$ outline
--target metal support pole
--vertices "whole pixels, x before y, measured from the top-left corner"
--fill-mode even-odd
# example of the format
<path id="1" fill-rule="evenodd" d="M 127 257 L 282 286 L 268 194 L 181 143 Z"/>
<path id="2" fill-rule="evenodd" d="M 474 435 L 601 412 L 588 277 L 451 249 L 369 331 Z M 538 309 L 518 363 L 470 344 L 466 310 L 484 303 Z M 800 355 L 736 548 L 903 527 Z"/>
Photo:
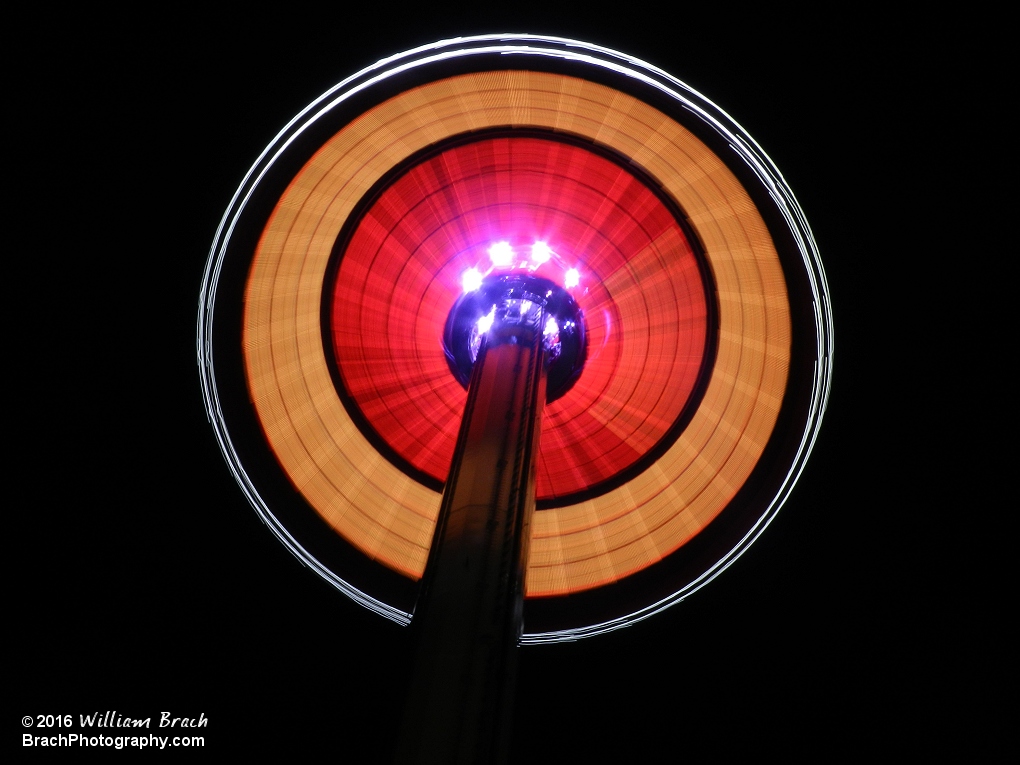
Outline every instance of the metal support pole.
<path id="1" fill-rule="evenodd" d="M 516 671 L 516 650 L 522 630 L 523 592 L 535 492 L 534 467 L 546 390 L 542 343 L 543 309 L 537 304 L 528 316 L 494 324 L 479 352 L 468 389 L 468 398 L 412 628 L 417 632 L 415 661 L 397 756 L 399 763 L 497 763 L 506 760 Z"/>

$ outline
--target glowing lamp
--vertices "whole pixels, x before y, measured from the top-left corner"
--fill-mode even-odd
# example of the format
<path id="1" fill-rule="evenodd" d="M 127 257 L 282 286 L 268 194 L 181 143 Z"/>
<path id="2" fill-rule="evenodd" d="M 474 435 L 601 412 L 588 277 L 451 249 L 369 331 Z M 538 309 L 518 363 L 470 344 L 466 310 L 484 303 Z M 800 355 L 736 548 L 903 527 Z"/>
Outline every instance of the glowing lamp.
<path id="1" fill-rule="evenodd" d="M 532 245 L 531 252 L 531 260 L 536 266 L 544 264 L 549 260 L 553 253 L 546 243 L 541 241 L 537 241 Z"/>
<path id="2" fill-rule="evenodd" d="M 513 250 L 508 242 L 501 241 L 494 244 L 489 248 L 488 253 L 492 264 L 497 267 L 506 267 L 512 265 L 514 255 Z"/>

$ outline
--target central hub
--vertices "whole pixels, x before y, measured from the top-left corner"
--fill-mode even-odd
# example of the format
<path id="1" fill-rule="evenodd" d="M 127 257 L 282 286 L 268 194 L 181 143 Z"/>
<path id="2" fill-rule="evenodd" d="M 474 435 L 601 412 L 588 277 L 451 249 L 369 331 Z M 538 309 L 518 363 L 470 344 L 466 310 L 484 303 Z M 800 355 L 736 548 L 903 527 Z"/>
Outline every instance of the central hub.
<path id="1" fill-rule="evenodd" d="M 572 387 L 581 373 L 587 354 L 587 340 L 582 310 L 567 291 L 550 280 L 536 275 L 510 272 L 489 274 L 456 301 L 447 318 L 443 338 L 444 351 L 451 370 L 460 383 L 467 388 L 475 361 L 483 342 L 490 344 L 513 344 L 534 339 L 535 333 L 541 333 L 547 373 L 547 403 L 558 399 Z"/>

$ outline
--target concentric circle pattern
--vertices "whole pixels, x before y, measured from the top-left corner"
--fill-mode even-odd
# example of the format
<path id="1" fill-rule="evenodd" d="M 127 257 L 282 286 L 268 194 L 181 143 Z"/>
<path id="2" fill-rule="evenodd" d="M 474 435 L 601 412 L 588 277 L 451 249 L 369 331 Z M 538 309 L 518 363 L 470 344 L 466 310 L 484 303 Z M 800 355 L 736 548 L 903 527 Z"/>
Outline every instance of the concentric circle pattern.
<path id="1" fill-rule="evenodd" d="M 750 475 L 769 440 L 783 401 L 791 355 L 791 323 L 786 284 L 774 242 L 750 195 L 723 161 L 681 124 L 632 95 L 573 76 L 518 70 L 462 74 L 409 89 L 370 109 L 333 135 L 294 178 L 266 224 L 249 273 L 242 337 L 250 395 L 271 448 L 294 486 L 333 529 L 366 554 L 412 577 L 421 576 L 441 498 L 382 457 L 353 423 L 332 382 L 320 325 L 324 281 L 335 242 L 363 198 L 390 170 L 432 145 L 477 131 L 518 127 L 567 134 L 595 143 L 642 168 L 682 210 L 701 245 L 715 285 L 717 353 L 701 400 L 681 435 L 653 464 L 622 485 L 598 496 L 535 514 L 527 586 L 528 596 L 548 596 L 590 589 L 644 569 L 681 547 L 719 515 Z M 440 383 L 441 357 L 421 349 L 438 341 L 459 256 L 493 233 L 482 220 L 514 227 L 506 236 L 530 236 L 533 225 L 561 248 L 578 253 L 600 278 L 588 309 L 615 368 L 582 375 L 576 401 L 549 413 L 549 450 L 574 444 L 580 455 L 569 467 L 549 463 L 540 479 L 547 492 L 610 473 L 647 448 L 676 412 L 699 356 L 705 309 L 696 302 L 701 284 L 690 249 L 677 228 L 654 214 L 655 202 L 610 162 L 601 171 L 574 171 L 575 162 L 595 168 L 598 161 L 545 140 L 522 144 L 518 166 L 516 147 L 493 140 L 446 164 L 466 193 L 483 166 L 505 180 L 534 165 L 552 168 L 550 183 L 583 197 L 600 191 L 605 206 L 542 195 L 542 180 L 526 196 L 538 207 L 515 213 L 511 188 L 469 192 L 491 195 L 462 206 L 479 221 L 458 229 L 461 208 L 442 197 L 448 185 L 427 162 L 419 167 L 422 196 L 439 209 L 416 218 L 412 195 L 396 193 L 377 219 L 366 223 L 364 252 L 352 257 L 355 308 L 350 308 L 343 276 L 333 303 L 342 367 L 363 406 L 388 422 L 413 413 L 393 437 L 398 448 L 439 476 L 448 438 L 446 422 L 413 433 L 414 416 L 457 419 L 455 381 Z M 379 393 L 366 394 L 358 381 L 373 377 L 368 350 L 376 339 L 380 358 L 392 352 L 394 368 L 373 382 Z M 583 217 L 602 209 L 607 218 L 587 227 Z M 421 383 L 408 393 L 401 364 Z M 364 339 L 352 344 L 341 335 L 353 325 Z M 495 164 L 469 155 L 485 150 Z M 386 333 L 366 334 L 378 321 Z M 643 388 L 649 378 L 659 390 Z"/>
<path id="2" fill-rule="evenodd" d="M 445 481 L 467 395 L 449 371 L 440 340 L 446 315 L 461 292 L 461 273 L 484 260 L 492 241 L 507 240 L 522 250 L 535 241 L 543 241 L 585 276 L 575 293 L 586 316 L 591 352 L 582 376 L 569 394 L 545 408 L 536 491 L 539 500 L 583 492 L 611 479 L 638 463 L 667 433 L 680 416 L 700 375 L 707 343 L 706 288 L 694 253 L 678 221 L 654 193 L 623 167 L 585 148 L 552 139 L 508 136 L 482 139 L 448 149 L 415 165 L 388 187 L 362 216 L 341 258 L 333 289 L 331 329 L 336 361 L 345 388 L 376 433 L 413 468 Z"/>

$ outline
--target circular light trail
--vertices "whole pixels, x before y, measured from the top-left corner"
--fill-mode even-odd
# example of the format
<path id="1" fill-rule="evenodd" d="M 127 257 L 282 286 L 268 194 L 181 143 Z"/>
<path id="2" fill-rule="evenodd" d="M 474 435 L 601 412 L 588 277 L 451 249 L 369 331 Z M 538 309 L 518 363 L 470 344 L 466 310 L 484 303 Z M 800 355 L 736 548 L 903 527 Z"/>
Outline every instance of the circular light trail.
<path id="1" fill-rule="evenodd" d="M 485 268 L 509 268 L 519 254 L 538 269 L 556 264 L 566 289 L 576 288 L 589 327 L 589 361 L 572 391 L 548 407 L 542 436 L 544 503 L 534 519 L 528 579 L 525 642 L 571 639 L 623 626 L 682 599 L 719 573 L 759 535 L 788 495 L 811 449 L 828 395 L 832 328 L 823 273 L 809 229 L 791 193 L 767 157 L 725 113 L 669 75 L 623 54 L 578 42 L 528 36 L 487 36 L 434 44 L 386 60 L 341 83 L 294 119 L 253 167 L 223 219 L 207 267 L 199 319 L 199 355 L 210 418 L 234 474 L 261 516 L 296 555 L 356 600 L 399 622 L 408 620 L 406 606 L 391 604 L 322 561 L 300 534 L 277 517 L 267 480 L 253 473 L 240 435 L 254 419 L 282 473 L 315 517 L 362 554 L 414 580 L 423 570 L 451 445 L 464 395 L 437 342 L 450 307 L 465 290 L 479 289 Z M 567 593 L 586 609 L 547 619 L 541 605 Z M 251 401 L 250 416 L 224 386 L 240 378 Z"/>

